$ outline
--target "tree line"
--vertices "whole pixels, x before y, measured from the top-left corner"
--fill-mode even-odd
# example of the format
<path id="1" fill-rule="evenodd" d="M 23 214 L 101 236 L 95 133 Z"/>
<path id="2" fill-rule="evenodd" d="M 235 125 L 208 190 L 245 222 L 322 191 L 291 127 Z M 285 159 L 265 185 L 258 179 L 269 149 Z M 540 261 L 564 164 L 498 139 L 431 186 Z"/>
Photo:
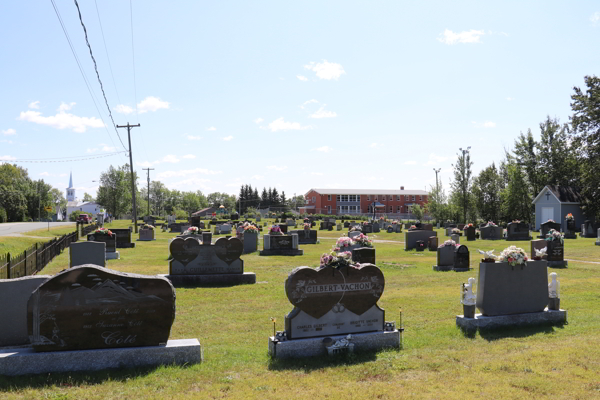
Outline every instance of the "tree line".
<path id="1" fill-rule="evenodd" d="M 535 139 L 530 129 L 525 134 L 521 132 L 512 149 L 505 149 L 504 157 L 498 166 L 494 163 L 483 169 L 478 176 L 472 176 L 471 170 L 472 164 L 469 151 L 460 151 L 454 165 L 454 178 L 450 185 L 451 193 L 447 195 L 441 183 L 432 186 L 427 211 L 440 222 L 448 219 L 460 222 L 499 221 L 509 222 L 516 219 L 529 222 L 534 221 L 534 207 L 532 202 L 546 185 L 570 186 L 578 190 L 583 198 L 582 210 L 589 218 L 600 218 L 600 78 L 587 75 L 584 79 L 587 88 L 583 90 L 574 86 L 570 104 L 572 111 L 569 123 L 560 123 L 559 119 L 548 117 L 539 124 L 540 134 L 539 140 Z"/>

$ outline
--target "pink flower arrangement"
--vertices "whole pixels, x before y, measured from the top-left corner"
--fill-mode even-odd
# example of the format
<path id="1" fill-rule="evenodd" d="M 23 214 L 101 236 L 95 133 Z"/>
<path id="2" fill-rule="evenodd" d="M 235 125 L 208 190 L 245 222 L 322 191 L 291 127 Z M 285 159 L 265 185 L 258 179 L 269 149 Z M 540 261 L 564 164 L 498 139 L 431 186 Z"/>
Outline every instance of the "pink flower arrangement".
<path id="1" fill-rule="evenodd" d="M 278 225 L 275 225 L 271 226 L 269 233 L 272 235 L 282 235 L 282 233 L 281 229 Z"/>
<path id="2" fill-rule="evenodd" d="M 337 240 L 336 245 L 336 247 L 341 249 L 341 248 L 345 247 L 349 247 L 353 245 L 354 244 L 352 238 L 348 237 L 341 237 Z"/>
<path id="3" fill-rule="evenodd" d="M 307 230 L 311 228 L 311 224 L 309 223 L 304 223 L 303 227 L 305 228 L 303 229 L 307 229 Z"/>
<path id="4" fill-rule="evenodd" d="M 94 234 L 100 234 L 107 235 L 112 237 L 113 234 L 114 233 L 106 228 L 99 228 L 94 231 Z"/>
<path id="5" fill-rule="evenodd" d="M 199 230 L 198 227 L 192 226 L 188 228 L 186 232 L 188 234 L 198 234 Z"/>

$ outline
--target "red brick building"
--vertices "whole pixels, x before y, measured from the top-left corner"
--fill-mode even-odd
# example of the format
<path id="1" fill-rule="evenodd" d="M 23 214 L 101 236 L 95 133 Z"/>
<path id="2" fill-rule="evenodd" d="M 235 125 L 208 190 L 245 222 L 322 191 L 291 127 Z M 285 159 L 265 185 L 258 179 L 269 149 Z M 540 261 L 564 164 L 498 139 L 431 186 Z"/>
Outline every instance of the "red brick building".
<path id="1" fill-rule="evenodd" d="M 341 215 L 350 214 L 373 214 L 374 207 L 376 214 L 399 215 L 406 215 L 410 214 L 412 206 L 418 204 L 422 207 L 427 203 L 429 193 L 423 190 L 406 190 L 402 186 L 399 190 L 366 189 L 310 189 L 305 195 L 306 205 L 299 208 L 300 213 Z"/>

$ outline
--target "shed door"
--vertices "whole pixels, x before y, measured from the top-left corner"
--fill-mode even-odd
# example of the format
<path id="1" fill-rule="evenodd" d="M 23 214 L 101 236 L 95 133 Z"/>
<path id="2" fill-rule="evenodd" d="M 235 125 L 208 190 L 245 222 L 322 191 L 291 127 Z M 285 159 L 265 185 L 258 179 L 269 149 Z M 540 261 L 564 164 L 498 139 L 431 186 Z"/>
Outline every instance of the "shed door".
<path id="1" fill-rule="evenodd" d="M 542 219 L 541 223 L 543 223 L 549 220 L 554 220 L 554 208 L 552 207 L 542 207 Z"/>

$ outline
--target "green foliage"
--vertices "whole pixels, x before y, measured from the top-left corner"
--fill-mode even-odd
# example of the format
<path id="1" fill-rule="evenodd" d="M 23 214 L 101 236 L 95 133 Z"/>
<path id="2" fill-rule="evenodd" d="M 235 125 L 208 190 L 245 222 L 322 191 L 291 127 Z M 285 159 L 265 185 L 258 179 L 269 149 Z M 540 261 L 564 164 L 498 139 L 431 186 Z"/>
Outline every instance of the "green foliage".
<path id="1" fill-rule="evenodd" d="M 7 221 L 7 214 L 5 209 L 1 207 L 0 208 L 0 223 L 8 222 Z"/>
<path id="2" fill-rule="evenodd" d="M 460 149 L 461 152 L 457 154 L 458 158 L 456 164 L 454 164 L 454 179 L 452 183 L 452 187 L 453 193 L 452 198 L 455 205 L 462 210 L 462 216 L 459 220 L 466 223 L 471 197 L 472 174 L 471 167 L 473 163 L 470 159 L 469 149 L 465 150 Z"/>
<path id="3" fill-rule="evenodd" d="M 94 200 L 94 199 L 90 194 L 86 193 L 84 193 L 83 200 L 83 202 L 93 202 Z"/>
<path id="4" fill-rule="evenodd" d="M 421 221 L 423 217 L 424 213 L 424 209 L 418 204 L 417 204 L 413 206 L 412 205 L 411 212 L 415 217 L 418 221 Z"/>
<path id="5" fill-rule="evenodd" d="M 77 210 L 72 212 L 71 212 L 69 216 L 69 221 L 75 222 L 79 216 L 79 215 L 84 214 L 86 214 L 90 216 L 91 217 L 93 217 L 94 216 L 90 213 Z"/>
<path id="6" fill-rule="evenodd" d="M 502 202 L 501 193 L 503 186 L 502 179 L 498 172 L 494 163 L 480 172 L 479 176 L 473 179 L 473 185 L 472 190 L 475 207 L 479 216 L 485 221 L 499 221 L 501 206 Z M 473 222 L 475 219 L 471 219 Z"/>
<path id="7" fill-rule="evenodd" d="M 127 175 L 125 171 L 130 168 L 127 164 L 119 168 L 115 168 L 111 165 L 107 171 L 102 173 L 100 177 L 100 185 L 97 194 L 97 202 L 105 207 L 109 213 L 116 217 L 120 216 L 131 211 L 132 207 L 131 198 L 131 191 L 130 182 L 126 180 Z"/>
<path id="8" fill-rule="evenodd" d="M 502 193 L 503 207 L 503 219 L 508 222 L 516 219 L 524 221 L 531 222 L 532 218 L 532 198 L 523 171 L 518 165 L 512 163 L 507 165 L 509 180 L 507 187 Z"/>
<path id="9" fill-rule="evenodd" d="M 178 209 L 174 209 L 173 211 L 174 215 L 175 213 L 176 219 L 182 219 L 187 220 L 188 218 L 188 213 L 184 210 Z"/>

